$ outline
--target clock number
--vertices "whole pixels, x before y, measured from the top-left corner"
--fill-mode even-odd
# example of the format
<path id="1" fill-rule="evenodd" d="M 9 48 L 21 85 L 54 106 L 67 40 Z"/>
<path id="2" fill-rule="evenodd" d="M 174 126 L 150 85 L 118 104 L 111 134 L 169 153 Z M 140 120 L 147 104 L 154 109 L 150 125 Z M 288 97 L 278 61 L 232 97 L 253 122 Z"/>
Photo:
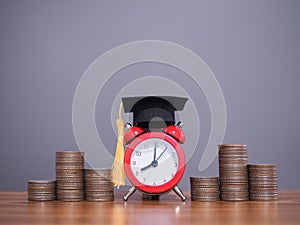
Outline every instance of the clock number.
<path id="1" fill-rule="evenodd" d="M 172 172 L 171 177 L 174 177 L 174 172 Z"/>
<path id="2" fill-rule="evenodd" d="M 139 176 L 139 172 L 137 170 L 135 174 L 137 176 Z"/>
<path id="3" fill-rule="evenodd" d="M 136 151 L 136 156 L 141 156 L 141 152 L 140 151 Z"/>
<path id="4" fill-rule="evenodd" d="M 146 180 L 146 178 L 143 178 L 143 182 L 147 181 Z"/>
<path id="5" fill-rule="evenodd" d="M 174 163 L 175 168 L 177 168 L 178 164 L 177 166 L 177 162 Z"/>
<path id="6" fill-rule="evenodd" d="M 155 181 L 152 186 L 156 186 L 156 185 Z"/>
<path id="7" fill-rule="evenodd" d="M 136 161 L 133 161 L 132 164 L 135 165 L 136 165 Z"/>
<path id="8" fill-rule="evenodd" d="M 162 181 L 165 183 L 168 181 L 165 179 Z"/>

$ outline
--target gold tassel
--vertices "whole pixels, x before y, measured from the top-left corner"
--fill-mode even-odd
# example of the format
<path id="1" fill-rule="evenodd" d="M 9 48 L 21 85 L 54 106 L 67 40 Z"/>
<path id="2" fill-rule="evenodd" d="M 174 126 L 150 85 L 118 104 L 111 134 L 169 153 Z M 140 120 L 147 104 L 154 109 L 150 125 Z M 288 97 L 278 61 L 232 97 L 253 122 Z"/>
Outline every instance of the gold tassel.
<path id="1" fill-rule="evenodd" d="M 116 121 L 118 132 L 118 137 L 116 149 L 115 157 L 112 169 L 112 181 L 115 187 L 119 188 L 120 186 L 124 186 L 125 184 L 125 180 L 124 161 L 124 123 L 122 117 L 122 101 L 120 104 L 119 113 L 119 117 Z"/>

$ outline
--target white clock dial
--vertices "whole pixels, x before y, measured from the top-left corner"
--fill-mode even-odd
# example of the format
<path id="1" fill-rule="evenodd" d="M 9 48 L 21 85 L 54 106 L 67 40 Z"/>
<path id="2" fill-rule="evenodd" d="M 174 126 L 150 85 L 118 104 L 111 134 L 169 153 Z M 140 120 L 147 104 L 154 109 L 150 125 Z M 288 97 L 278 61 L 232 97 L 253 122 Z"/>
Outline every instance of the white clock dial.
<path id="1" fill-rule="evenodd" d="M 178 156 L 176 151 L 172 145 L 166 141 L 158 138 L 150 138 L 139 143 L 134 150 L 131 156 L 130 160 L 130 164 L 132 172 L 138 181 L 145 185 L 154 186 L 162 185 L 166 183 L 171 180 L 178 170 Z"/>

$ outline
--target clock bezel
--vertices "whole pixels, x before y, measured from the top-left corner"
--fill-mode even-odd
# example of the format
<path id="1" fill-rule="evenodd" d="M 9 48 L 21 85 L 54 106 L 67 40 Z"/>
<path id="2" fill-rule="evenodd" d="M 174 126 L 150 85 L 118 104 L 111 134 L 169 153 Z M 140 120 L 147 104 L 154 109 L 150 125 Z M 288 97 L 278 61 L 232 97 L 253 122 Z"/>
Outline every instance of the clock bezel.
<path id="1" fill-rule="evenodd" d="M 185 155 L 183 150 L 180 144 L 172 137 L 165 133 L 154 131 L 156 132 L 147 132 L 135 138 L 128 146 L 125 153 L 124 162 L 125 172 L 128 178 L 133 185 L 137 188 L 143 192 L 151 194 L 161 194 L 167 192 L 177 185 L 181 179 L 184 173 L 186 164 L 185 161 Z M 178 158 L 178 169 L 173 178 L 169 181 L 164 184 L 155 186 L 147 185 L 140 182 L 135 176 L 132 171 L 130 162 L 131 156 L 135 149 L 137 145 L 144 141 L 148 139 L 153 139 L 151 138 L 156 138 L 161 139 L 170 143 L 175 150 L 177 154 Z"/>

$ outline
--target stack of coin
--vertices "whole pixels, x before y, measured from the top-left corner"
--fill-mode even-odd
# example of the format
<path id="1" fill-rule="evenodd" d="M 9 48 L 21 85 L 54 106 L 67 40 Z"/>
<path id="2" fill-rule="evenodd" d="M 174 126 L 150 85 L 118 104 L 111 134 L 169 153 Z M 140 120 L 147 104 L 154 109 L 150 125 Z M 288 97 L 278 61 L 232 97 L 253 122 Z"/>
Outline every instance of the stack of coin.
<path id="1" fill-rule="evenodd" d="M 54 200 L 56 199 L 55 182 L 55 181 L 34 180 L 29 180 L 28 183 L 28 200 L 33 201 L 49 201 Z"/>
<path id="2" fill-rule="evenodd" d="M 227 201 L 245 201 L 249 199 L 248 188 L 248 182 L 247 159 L 247 145 L 237 144 L 220 144 L 219 147 L 219 167 L 220 187 L 220 191 L 221 199 Z"/>
<path id="3" fill-rule="evenodd" d="M 84 181 L 83 177 L 84 159 L 83 157 L 84 153 L 75 151 L 64 151 L 62 152 L 56 152 L 56 171 L 57 199 L 64 201 L 79 201 L 84 200 Z"/>
<path id="4" fill-rule="evenodd" d="M 111 175 L 111 169 L 86 169 L 84 170 L 85 188 L 86 200 L 89 201 L 113 201 L 114 199 L 114 192 Z"/>
<path id="5" fill-rule="evenodd" d="M 219 182 L 218 177 L 204 177 L 198 178 L 194 177 L 190 177 L 191 201 L 216 201 L 220 199 L 219 196 Z"/>
<path id="6" fill-rule="evenodd" d="M 277 200 L 278 198 L 277 181 L 277 166 L 274 164 L 251 164 L 253 165 L 248 165 L 249 177 L 249 194 L 250 200 L 264 201 L 273 200 Z"/>

